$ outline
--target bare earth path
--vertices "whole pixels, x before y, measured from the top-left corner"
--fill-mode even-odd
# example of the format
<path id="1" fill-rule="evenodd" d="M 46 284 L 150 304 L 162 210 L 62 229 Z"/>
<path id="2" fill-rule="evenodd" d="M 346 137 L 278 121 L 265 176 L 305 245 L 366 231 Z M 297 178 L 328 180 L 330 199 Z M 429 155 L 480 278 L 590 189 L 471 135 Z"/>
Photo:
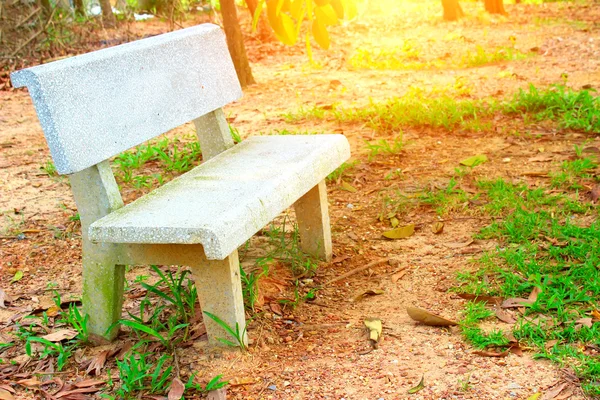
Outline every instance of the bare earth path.
<path id="1" fill-rule="evenodd" d="M 434 210 L 422 207 L 406 212 L 400 224 L 414 223 L 418 229 L 411 238 L 395 241 L 382 240 L 381 233 L 390 227 L 378 220 L 385 191 L 399 189 L 405 192 L 447 184 L 460 160 L 482 152 L 491 160 L 473 171 L 471 179 L 499 177 L 535 185 L 539 177 L 522 175 L 522 171 L 551 170 L 570 155 L 576 143 L 600 147 L 599 137 L 551 130 L 541 124 L 524 128 L 506 116 L 494 121 L 493 126 L 478 133 L 450 132 L 425 127 L 404 130 L 405 149 L 399 154 L 368 159 L 364 141 L 381 139 L 369 126 L 313 119 L 297 123 L 288 122 L 284 115 L 315 107 L 360 106 L 405 94 L 414 86 L 426 90 L 462 90 L 464 98 L 503 98 L 532 83 L 539 87 L 564 82 L 578 90 L 584 85 L 600 86 L 600 32 L 598 4 L 551 3 L 543 6 L 507 5 L 508 18 L 487 16 L 475 2 L 463 4 L 470 17 L 457 23 L 442 23 L 440 1 L 387 2 L 370 7 L 358 21 L 346 27 L 334 27 L 332 52 L 315 51 L 315 59 L 322 66 L 309 66 L 301 44 L 291 49 L 276 44 L 251 42 L 249 50 L 257 85 L 246 89 L 244 98 L 226 110 L 231 124 L 245 136 L 282 130 L 344 133 L 352 142 L 354 158 L 361 161 L 351 172 L 348 180 L 358 192 L 343 191 L 335 182 L 328 186 L 336 263 L 320 265 L 311 285 L 321 284 L 352 269 L 382 258 L 390 260 L 323 288 L 315 301 L 277 310 L 269 305 L 283 298 L 293 299 L 294 289 L 288 269 L 276 266 L 259 285 L 263 301 L 248 331 L 254 341 L 248 353 L 208 351 L 204 337 L 180 351 L 181 370 L 198 372 L 199 381 L 207 381 L 219 373 L 232 383 L 227 395 L 241 399 L 526 399 L 564 379 L 564 372 L 552 363 L 532 359 L 532 352 L 500 358 L 475 356 L 456 328 L 437 328 L 418 325 L 407 316 L 405 307 L 414 305 L 456 320 L 466 302 L 447 290 L 456 285 L 456 272 L 473 268 L 471 260 L 496 243 L 480 241 L 457 248 L 491 220 L 457 213 L 444 216 L 445 226 L 442 235 L 434 235 L 428 226 L 439 219 Z M 53 288 L 65 296 L 81 293 L 79 225 L 69 219 L 76 211 L 66 179 L 48 176 L 40 168 L 50 157 L 27 92 L 0 92 L 0 287 L 14 298 L 9 308 L 0 308 L 0 335 L 6 335 L 11 329 L 10 319 L 28 309 L 51 307 Z M 418 66 L 390 69 L 352 67 L 357 49 L 404 48 L 418 49 L 420 61 L 447 60 L 443 68 Z M 459 61 L 467 51 L 476 52 L 479 44 L 483 49 L 513 48 L 527 55 L 520 60 L 491 62 L 479 67 L 463 67 Z M 384 327 L 383 341 L 372 351 L 362 322 L 368 316 L 382 319 Z M 384 289 L 384 294 L 353 302 L 355 296 L 369 289 Z M 553 156 L 543 165 L 528 160 L 542 151 Z M 425 388 L 414 395 L 406 392 L 424 376 Z M 252 242 L 250 252 L 260 252 L 261 236 Z M 137 299 L 129 295 L 125 309 L 135 309 Z M 146 270 L 138 267 L 127 275 L 132 280 Z M 75 359 L 94 354 L 95 349 L 83 349 Z M 22 280 L 9 282 L 18 270 L 25 272 Z M 584 398 L 575 389 L 562 398 Z M 407 272 L 397 280 L 391 277 L 401 269 Z M 397 170 L 404 171 L 388 180 L 384 177 Z M 133 190 L 124 195 L 129 200 L 137 195 Z M 392 132 L 384 138 L 391 140 L 397 132 Z M 178 133 L 192 132 L 189 126 Z M 33 396 L 21 391 L 24 399 Z"/>

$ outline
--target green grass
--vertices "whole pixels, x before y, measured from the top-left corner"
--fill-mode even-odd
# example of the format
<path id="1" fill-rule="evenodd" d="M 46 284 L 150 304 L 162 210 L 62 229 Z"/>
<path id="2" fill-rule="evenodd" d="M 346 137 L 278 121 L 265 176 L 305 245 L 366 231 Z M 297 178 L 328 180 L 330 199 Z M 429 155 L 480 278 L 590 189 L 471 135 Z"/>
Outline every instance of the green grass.
<path id="1" fill-rule="evenodd" d="M 492 98 L 480 99 L 461 98 L 463 89 L 459 87 L 445 88 L 441 90 L 426 91 L 412 86 L 406 94 L 379 102 L 371 101 L 368 105 L 361 107 L 343 107 L 334 105 L 327 109 L 315 106 L 301 108 L 298 112 L 285 114 L 285 118 L 290 122 L 327 119 L 348 124 L 362 123 L 382 134 L 397 134 L 406 128 L 437 128 L 448 131 L 478 132 L 491 129 L 494 116 L 504 115 L 512 117 L 519 115 L 525 124 L 538 123 L 542 121 L 554 121 L 558 128 L 587 132 L 600 132 L 600 107 L 598 99 L 590 90 L 575 91 L 562 85 L 554 85 L 540 90 L 532 85 L 526 90 L 521 90 L 504 101 L 498 101 Z"/>
<path id="2" fill-rule="evenodd" d="M 454 290 L 468 293 L 499 296 L 503 298 L 527 298 L 534 289 L 541 291 L 533 303 L 524 307 L 524 314 L 516 314 L 517 322 L 511 332 L 521 345 L 536 348 L 535 358 L 546 358 L 565 366 L 572 366 L 582 381 L 583 388 L 591 395 L 600 395 L 598 360 L 584 346 L 589 345 L 596 346 L 600 344 L 600 323 L 595 323 L 590 327 L 576 323 L 578 319 L 587 317 L 600 308 L 600 227 L 598 208 L 590 204 L 575 200 L 568 194 L 548 194 L 544 188 L 531 189 L 523 184 L 511 184 L 501 180 L 478 182 L 488 203 L 480 207 L 485 212 L 501 218 L 480 231 L 477 237 L 483 239 L 495 239 L 501 243 L 499 247 L 479 258 L 474 271 L 460 273 L 458 277 L 459 287 Z M 478 348 L 507 346 L 505 335 L 498 331 L 482 332 L 475 322 L 492 316 L 483 305 L 469 303 L 465 311 L 465 318 L 460 327 L 466 339 Z M 563 170 L 571 171 L 580 178 L 590 164 L 580 159 L 563 165 Z M 546 343 L 556 339 L 556 345 L 546 349 Z"/>

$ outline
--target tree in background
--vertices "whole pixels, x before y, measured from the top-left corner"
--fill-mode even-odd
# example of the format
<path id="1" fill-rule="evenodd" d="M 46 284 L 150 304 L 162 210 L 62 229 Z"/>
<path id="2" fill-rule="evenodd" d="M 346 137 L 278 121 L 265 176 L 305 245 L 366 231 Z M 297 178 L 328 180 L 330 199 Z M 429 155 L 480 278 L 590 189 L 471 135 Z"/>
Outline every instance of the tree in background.
<path id="1" fill-rule="evenodd" d="M 459 0 L 442 0 L 443 12 L 443 16 L 444 20 L 451 21 L 455 21 L 464 16 L 464 13 L 458 1 Z M 493 14 L 498 14 L 507 15 L 503 4 L 503 0 L 484 0 L 485 9 L 488 13 Z"/>
<path id="2" fill-rule="evenodd" d="M 227 40 L 228 47 L 234 64 L 238 78 L 242 87 L 245 87 L 255 82 L 248 60 L 236 9 L 235 0 L 221 0 L 220 3 L 224 28 Z"/>
<path id="3" fill-rule="evenodd" d="M 102 19 L 104 26 L 109 27 L 115 27 L 116 25 L 116 19 L 113 13 L 112 8 L 110 1 L 111 0 L 99 0 L 102 13 Z"/>
<path id="4" fill-rule="evenodd" d="M 455 21 L 464 16 L 464 13 L 457 0 L 442 0 L 443 12 L 443 16 L 444 20 L 451 21 Z"/>

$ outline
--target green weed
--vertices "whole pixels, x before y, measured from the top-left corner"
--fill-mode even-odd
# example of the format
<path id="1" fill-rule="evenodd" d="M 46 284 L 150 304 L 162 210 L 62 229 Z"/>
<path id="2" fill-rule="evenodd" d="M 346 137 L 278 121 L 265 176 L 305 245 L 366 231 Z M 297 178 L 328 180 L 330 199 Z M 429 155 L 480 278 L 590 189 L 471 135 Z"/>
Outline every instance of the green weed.
<path id="1" fill-rule="evenodd" d="M 340 182 L 342 178 L 347 175 L 349 171 L 356 167 L 360 162 L 359 160 L 352 160 L 354 161 L 345 162 L 339 167 L 331 173 L 326 178 L 328 182 Z"/>
<path id="2" fill-rule="evenodd" d="M 53 177 L 58 175 L 57 169 L 56 168 L 52 160 L 48 160 L 44 163 L 45 164 L 39 168 L 44 171 L 48 176 Z"/>
<path id="3" fill-rule="evenodd" d="M 400 134 L 395 137 L 392 143 L 385 139 L 381 139 L 376 142 L 372 142 L 366 141 L 366 147 L 369 152 L 369 160 L 371 160 L 380 154 L 395 155 L 399 154 L 403 149 L 405 144 L 402 139 L 402 131 Z"/>
<path id="4" fill-rule="evenodd" d="M 222 320 L 217 316 L 207 311 L 202 312 L 216 323 L 232 337 L 237 342 L 232 342 L 231 340 L 224 338 L 216 338 L 222 343 L 232 347 L 239 347 L 242 351 L 246 351 L 246 341 L 245 343 L 246 327 L 241 331 L 239 325 L 240 324 L 236 323 L 235 328 L 229 326 L 226 322 Z"/>

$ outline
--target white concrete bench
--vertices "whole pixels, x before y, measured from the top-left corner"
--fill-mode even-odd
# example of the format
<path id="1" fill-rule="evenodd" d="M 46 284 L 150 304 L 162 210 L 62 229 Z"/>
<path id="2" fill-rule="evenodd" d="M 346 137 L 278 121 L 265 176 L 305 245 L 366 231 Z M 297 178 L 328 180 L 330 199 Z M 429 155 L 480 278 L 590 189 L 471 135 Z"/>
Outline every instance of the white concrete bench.
<path id="1" fill-rule="evenodd" d="M 303 251 L 325 260 L 331 258 L 331 238 L 324 178 L 350 156 L 348 141 L 342 135 L 288 136 L 253 137 L 234 147 L 221 107 L 241 97 L 241 91 L 222 32 L 216 25 L 206 24 L 15 72 L 10 76 L 15 87 L 28 87 L 58 172 L 68 174 L 81 219 L 83 247 L 84 310 L 89 317 L 89 330 L 95 338 L 112 340 L 118 332 L 118 328 L 109 329 L 121 316 L 125 264 L 188 265 L 192 269 L 202 309 L 216 315 L 232 327 L 237 324 L 244 330 L 245 322 L 237 248 L 289 206 L 295 207 Z M 110 157 L 192 120 L 195 124 L 204 160 L 203 164 L 128 205 L 124 205 L 108 161 Z M 204 318 L 210 342 L 228 334 L 215 322 Z"/>

